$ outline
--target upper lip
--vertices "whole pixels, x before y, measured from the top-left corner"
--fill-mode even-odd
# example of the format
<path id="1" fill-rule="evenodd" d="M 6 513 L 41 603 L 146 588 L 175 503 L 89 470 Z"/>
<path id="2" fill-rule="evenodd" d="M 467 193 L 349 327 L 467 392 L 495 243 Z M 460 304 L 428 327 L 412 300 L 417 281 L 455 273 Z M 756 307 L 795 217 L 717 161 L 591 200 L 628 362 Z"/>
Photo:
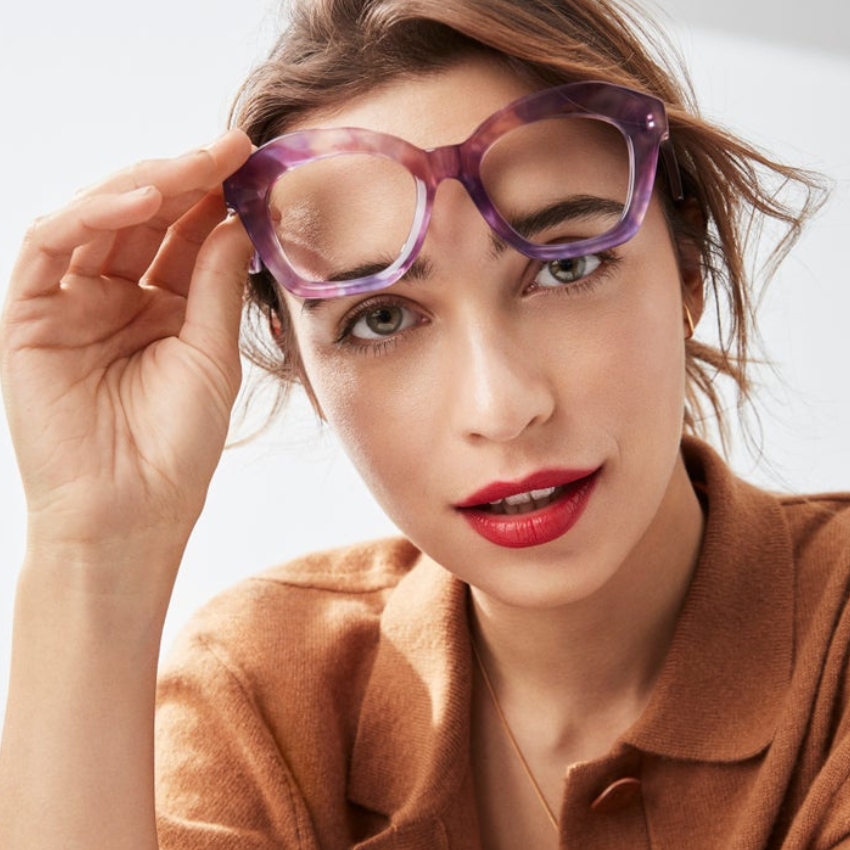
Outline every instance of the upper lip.
<path id="1" fill-rule="evenodd" d="M 499 481 L 490 483 L 456 504 L 456 508 L 469 508 L 497 502 L 508 497 L 532 491 L 568 485 L 591 475 L 597 471 L 599 467 L 583 469 L 550 469 L 537 471 L 521 479 L 513 481 Z"/>

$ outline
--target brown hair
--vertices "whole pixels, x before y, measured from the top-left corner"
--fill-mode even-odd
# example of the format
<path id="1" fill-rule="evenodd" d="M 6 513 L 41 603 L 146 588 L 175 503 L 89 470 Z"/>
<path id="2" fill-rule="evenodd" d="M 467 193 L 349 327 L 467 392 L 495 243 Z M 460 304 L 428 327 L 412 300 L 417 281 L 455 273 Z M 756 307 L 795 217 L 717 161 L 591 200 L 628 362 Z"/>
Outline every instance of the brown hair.
<path id="1" fill-rule="evenodd" d="M 747 268 L 748 243 L 766 221 L 776 221 L 782 229 L 765 269 L 769 275 L 794 243 L 804 222 L 822 202 L 825 192 L 815 175 L 784 166 L 699 116 L 686 74 L 673 44 L 649 21 L 641 18 L 626 0 L 293 0 L 291 19 L 267 60 L 244 82 L 232 118 L 258 145 L 272 138 L 309 112 L 332 107 L 401 77 L 415 77 L 446 69 L 466 57 L 484 52 L 541 88 L 575 80 L 601 79 L 651 93 L 667 103 L 672 143 L 681 172 L 686 201 L 677 205 L 662 187 L 667 217 L 677 244 L 696 246 L 707 294 L 714 296 L 719 347 L 690 339 L 687 344 L 688 386 L 685 425 L 690 432 L 706 432 L 706 401 L 724 437 L 727 425 L 715 379 L 719 374 L 731 378 L 741 407 L 750 397 L 748 367 L 755 297 Z M 280 379 L 281 390 L 303 378 L 298 352 L 287 316 L 268 272 L 252 276 L 248 296 L 245 354 L 254 363 Z M 278 333 L 269 333 L 270 318 Z M 702 216 L 692 215 L 695 204 Z"/>

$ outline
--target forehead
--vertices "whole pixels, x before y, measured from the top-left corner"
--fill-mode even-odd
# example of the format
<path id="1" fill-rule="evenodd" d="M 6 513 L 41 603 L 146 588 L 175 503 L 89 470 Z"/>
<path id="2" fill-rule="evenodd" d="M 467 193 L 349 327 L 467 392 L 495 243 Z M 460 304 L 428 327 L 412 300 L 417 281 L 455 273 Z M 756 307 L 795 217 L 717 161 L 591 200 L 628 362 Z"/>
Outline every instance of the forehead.
<path id="1" fill-rule="evenodd" d="M 530 85 L 493 60 L 478 57 L 460 61 L 449 69 L 413 78 L 400 78 L 347 102 L 344 106 L 310 113 L 287 130 L 314 128 L 357 127 L 392 134 L 422 148 L 428 148 L 458 143 L 465 139 L 487 118 L 499 109 L 534 90 Z"/>

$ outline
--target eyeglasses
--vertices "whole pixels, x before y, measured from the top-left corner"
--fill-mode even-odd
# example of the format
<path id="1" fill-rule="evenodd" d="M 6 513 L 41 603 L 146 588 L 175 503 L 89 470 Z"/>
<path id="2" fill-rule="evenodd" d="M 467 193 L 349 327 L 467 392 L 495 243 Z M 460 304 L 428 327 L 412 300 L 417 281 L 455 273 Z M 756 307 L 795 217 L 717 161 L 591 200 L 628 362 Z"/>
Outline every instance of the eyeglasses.
<path id="1" fill-rule="evenodd" d="M 411 270 L 424 243 L 438 186 L 449 177 L 460 182 L 491 229 L 494 252 L 508 246 L 537 261 L 565 261 L 606 251 L 631 239 L 639 229 L 651 199 L 659 154 L 663 154 L 673 197 L 680 200 L 682 193 L 663 103 L 655 97 L 605 82 L 578 82 L 540 91 L 515 101 L 490 116 L 463 143 L 424 150 L 392 135 L 356 128 L 307 129 L 280 136 L 260 147 L 224 185 L 226 203 L 240 217 L 256 249 L 252 272 L 266 268 L 280 285 L 301 298 L 326 298 L 372 292 L 391 285 Z"/>

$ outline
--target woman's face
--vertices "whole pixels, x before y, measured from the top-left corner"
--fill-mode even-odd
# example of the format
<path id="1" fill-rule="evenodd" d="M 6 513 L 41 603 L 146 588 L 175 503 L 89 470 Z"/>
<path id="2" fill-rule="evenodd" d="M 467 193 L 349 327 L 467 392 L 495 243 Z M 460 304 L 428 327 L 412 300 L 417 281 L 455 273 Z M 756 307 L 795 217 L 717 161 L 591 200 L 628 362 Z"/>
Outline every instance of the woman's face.
<path id="1" fill-rule="evenodd" d="M 287 294 L 287 304 L 315 399 L 376 498 L 399 528 L 426 553 L 468 583 L 509 604 L 550 607 L 590 596 L 677 524 L 677 491 L 685 479 L 679 456 L 685 384 L 682 284 L 676 253 L 659 202 L 655 199 L 637 236 L 617 249 L 572 264 L 540 263 L 507 248 L 496 249 L 488 227 L 460 184 L 447 180 L 438 191 L 428 235 L 415 272 L 383 292 L 310 303 Z M 487 116 L 530 90 L 505 70 L 477 59 L 438 75 L 394 83 L 333 112 L 301 123 L 305 127 L 357 126 L 394 134 L 425 149 L 461 141 Z M 583 191 L 605 195 L 609 171 L 591 168 L 595 157 L 607 155 L 590 137 L 562 165 L 581 162 Z M 385 204 L 390 228 L 393 198 Z"/>

